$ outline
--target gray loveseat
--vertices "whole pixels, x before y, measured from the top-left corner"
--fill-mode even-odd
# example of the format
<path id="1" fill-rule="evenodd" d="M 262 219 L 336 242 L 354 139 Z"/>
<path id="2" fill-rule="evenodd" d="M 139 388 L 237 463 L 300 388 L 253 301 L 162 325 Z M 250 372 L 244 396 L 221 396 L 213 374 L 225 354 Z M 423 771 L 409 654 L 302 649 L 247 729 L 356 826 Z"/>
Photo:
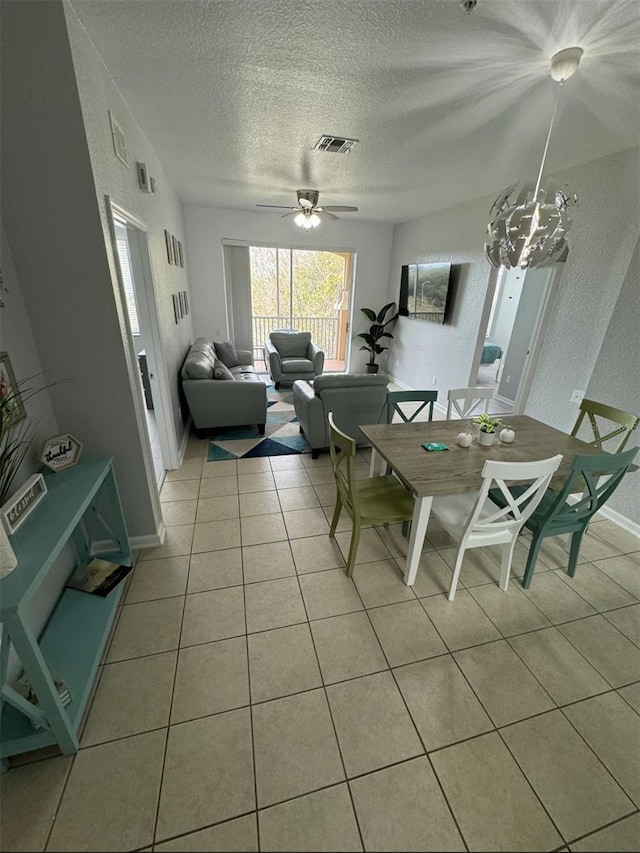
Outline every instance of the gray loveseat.
<path id="1" fill-rule="evenodd" d="M 204 338 L 197 338 L 191 346 L 184 360 L 181 371 L 182 387 L 196 430 L 204 430 L 216 427 L 225 427 L 256 424 L 260 434 L 264 434 L 266 421 L 267 405 L 266 385 L 254 370 L 251 351 L 236 350 L 238 364 L 229 368 L 231 379 L 214 379 L 214 368 L 220 374 L 220 362 L 214 344 Z"/>
<path id="2" fill-rule="evenodd" d="M 383 419 L 387 396 L 388 377 L 380 374 L 326 374 L 315 379 L 312 387 L 308 382 L 299 380 L 293 384 L 293 400 L 296 416 L 311 448 L 313 458 L 317 458 L 321 449 L 328 448 L 330 440 L 328 413 L 333 411 L 336 425 L 347 434 L 355 438 L 358 443 L 366 442 L 358 425 L 374 424 Z"/>

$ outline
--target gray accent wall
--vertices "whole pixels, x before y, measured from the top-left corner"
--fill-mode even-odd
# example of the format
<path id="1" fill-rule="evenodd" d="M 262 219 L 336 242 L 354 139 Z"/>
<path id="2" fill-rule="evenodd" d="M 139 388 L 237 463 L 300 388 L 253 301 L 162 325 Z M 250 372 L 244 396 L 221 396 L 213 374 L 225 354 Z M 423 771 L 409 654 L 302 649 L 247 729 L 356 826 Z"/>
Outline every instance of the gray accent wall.
<path id="1" fill-rule="evenodd" d="M 3 218 L 40 360 L 50 379 L 70 378 L 74 381 L 51 388 L 50 397 L 60 431 L 70 432 L 84 444 L 84 454 L 112 456 L 130 535 L 153 535 L 157 530 L 147 482 L 122 337 L 123 319 L 115 303 L 113 271 L 105 248 L 104 235 L 62 3 L 52 2 L 4 2 L 0 4 L 2 49 L 2 208 Z"/>

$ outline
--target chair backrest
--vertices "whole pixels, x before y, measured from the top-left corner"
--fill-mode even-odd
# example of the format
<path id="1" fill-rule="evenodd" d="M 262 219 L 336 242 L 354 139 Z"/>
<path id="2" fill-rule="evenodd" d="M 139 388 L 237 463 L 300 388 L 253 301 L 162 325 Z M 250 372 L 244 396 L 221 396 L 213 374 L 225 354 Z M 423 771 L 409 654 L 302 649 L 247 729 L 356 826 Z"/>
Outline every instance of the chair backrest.
<path id="1" fill-rule="evenodd" d="M 615 454 L 607 453 L 592 455 L 578 455 L 574 458 L 569 476 L 554 502 L 550 507 L 543 522 L 545 536 L 583 529 L 592 517 L 602 506 L 618 486 L 632 461 L 640 448 L 636 447 Z M 567 503 L 567 496 L 581 491 L 581 497 L 574 503 Z"/>
<path id="2" fill-rule="evenodd" d="M 618 453 L 623 450 L 630 437 L 631 433 L 637 426 L 640 421 L 640 417 L 631 414 L 619 409 L 588 399 L 582 399 L 580 406 L 580 412 L 570 435 L 576 437 L 586 417 L 591 428 L 593 436 L 591 440 L 583 439 L 587 443 L 603 450 L 603 443 L 608 441 L 621 435 L 621 440 L 615 449 L 609 445 L 607 449 L 612 453 Z M 609 423 L 604 425 L 598 418 Z M 617 428 L 610 425 L 616 424 Z"/>
<path id="3" fill-rule="evenodd" d="M 488 412 L 489 402 L 492 398 L 494 394 L 494 388 L 491 386 L 479 386 L 477 387 L 471 387 L 454 389 L 450 389 L 447 396 L 448 401 L 446 418 L 450 420 L 453 409 L 456 412 L 459 418 L 464 419 L 478 413 L 474 411 L 480 403 L 484 403 L 482 412 Z"/>
<path id="4" fill-rule="evenodd" d="M 476 502 L 467 522 L 464 536 L 477 532 L 518 531 L 536 508 L 542 499 L 556 470 L 562 460 L 562 454 L 538 461 L 524 462 L 502 462 L 488 459 L 483 466 L 482 474 L 483 482 Z M 488 494 L 494 483 L 506 503 L 501 507 L 488 500 Z M 509 489 L 507 483 L 511 481 L 520 483 L 532 481 L 528 487 L 514 494 Z"/>
<path id="5" fill-rule="evenodd" d="M 356 441 L 338 428 L 335 423 L 333 412 L 328 412 L 328 418 L 330 433 L 330 452 L 336 486 L 343 503 L 347 507 L 354 513 L 358 513 L 358 496 L 357 491 L 353 486 L 355 480 L 353 466 L 356 453 Z"/>
<path id="6" fill-rule="evenodd" d="M 358 443 L 363 443 L 365 440 L 358 426 L 379 423 L 386 404 L 388 377 L 381 374 L 324 374 L 314 380 L 315 395 L 320 399 L 325 418 L 328 418 L 328 413 L 333 412 L 335 423 L 342 432 L 351 437 Z M 327 419 L 326 446 L 330 439 Z"/>
<path id="7" fill-rule="evenodd" d="M 269 336 L 272 344 L 274 345 L 281 357 L 296 357 L 301 358 L 306 357 L 308 347 L 311 342 L 311 333 L 307 331 L 300 332 L 294 331 L 272 331 Z"/>
<path id="8" fill-rule="evenodd" d="M 428 415 L 429 422 L 433 419 L 433 407 L 438 395 L 436 390 L 413 390 L 411 391 L 389 391 L 387 395 L 386 418 L 386 423 L 392 423 L 394 415 L 397 412 L 403 422 L 407 423 L 413 421 L 427 405 L 429 406 Z M 402 403 L 422 403 L 410 415 L 406 415 L 400 405 Z"/>

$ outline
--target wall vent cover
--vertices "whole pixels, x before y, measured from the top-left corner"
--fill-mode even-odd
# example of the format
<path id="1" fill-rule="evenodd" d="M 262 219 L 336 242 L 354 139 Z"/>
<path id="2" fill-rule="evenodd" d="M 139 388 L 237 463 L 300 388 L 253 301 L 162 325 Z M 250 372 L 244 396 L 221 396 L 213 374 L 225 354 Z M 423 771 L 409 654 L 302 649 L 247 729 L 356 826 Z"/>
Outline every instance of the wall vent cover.
<path id="1" fill-rule="evenodd" d="M 333 136 L 334 135 L 323 135 L 314 146 L 314 150 L 326 151 L 326 152 L 342 154 L 349 153 L 359 140 Z"/>
<path id="2" fill-rule="evenodd" d="M 112 113 L 109 110 L 109 115 L 113 142 L 115 154 L 125 166 L 129 167 L 129 161 L 125 135 L 124 132 Z"/>

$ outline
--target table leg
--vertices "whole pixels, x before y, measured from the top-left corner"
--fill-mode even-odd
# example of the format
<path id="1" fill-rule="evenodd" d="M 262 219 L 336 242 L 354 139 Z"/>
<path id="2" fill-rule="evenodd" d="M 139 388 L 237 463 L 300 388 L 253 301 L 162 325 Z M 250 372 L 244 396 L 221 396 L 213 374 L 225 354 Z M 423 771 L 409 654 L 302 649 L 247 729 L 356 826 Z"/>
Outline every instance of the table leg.
<path id="1" fill-rule="evenodd" d="M 381 472 L 382 464 L 385 461 L 380 457 L 378 456 L 377 452 L 372 445 L 371 450 L 369 473 L 369 477 L 374 477 L 378 476 Z M 383 473 L 386 473 L 386 462 L 385 464 Z"/>
<path id="2" fill-rule="evenodd" d="M 405 567 L 404 581 L 406 585 L 410 586 L 414 585 L 425 536 L 432 503 L 432 496 L 416 497 Z"/>

